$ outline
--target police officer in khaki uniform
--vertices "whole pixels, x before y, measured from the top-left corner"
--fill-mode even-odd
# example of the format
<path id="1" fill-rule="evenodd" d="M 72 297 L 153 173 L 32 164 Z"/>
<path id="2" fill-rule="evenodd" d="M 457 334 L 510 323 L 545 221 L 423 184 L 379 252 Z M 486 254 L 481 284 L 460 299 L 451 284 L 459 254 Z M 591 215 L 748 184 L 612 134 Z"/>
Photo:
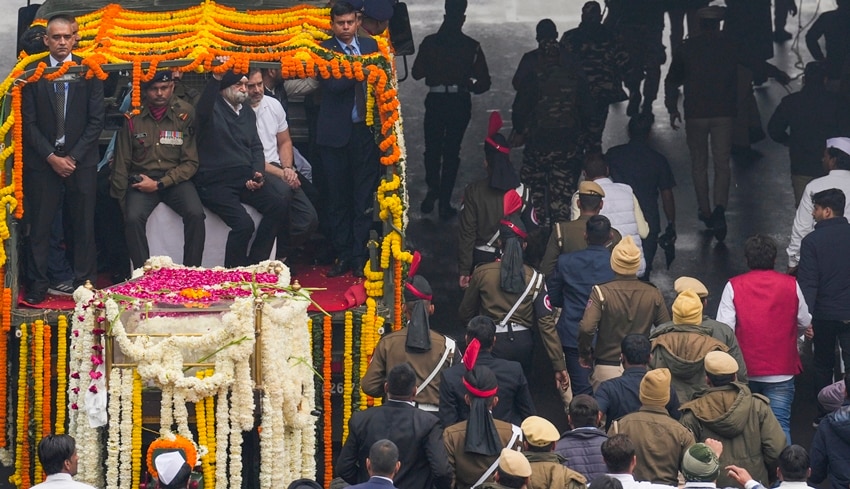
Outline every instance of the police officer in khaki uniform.
<path id="1" fill-rule="evenodd" d="M 502 258 L 500 262 L 483 264 L 474 271 L 459 308 L 460 319 L 467 322 L 477 315 L 483 315 L 492 318 L 497 325 L 496 340 L 493 350 L 494 357 L 517 361 L 521 364 L 527 377 L 531 375 L 532 353 L 533 346 L 532 329 L 536 327 L 552 364 L 558 386 L 564 391 L 569 384 L 565 360 L 555 325 L 555 317 L 549 302 L 545 281 L 542 274 L 523 263 L 522 255 L 527 235 L 519 216 L 515 213 L 501 221 L 499 241 L 502 249 Z"/>
<path id="2" fill-rule="evenodd" d="M 117 134 L 113 168 L 110 178 L 111 184 L 110 195 L 119 200 L 124 214 L 126 239 L 130 257 L 135 267 L 140 267 L 150 256 L 146 233 L 146 221 L 157 205 L 163 201 L 183 218 L 184 248 L 182 263 L 187 266 L 201 266 L 205 239 L 204 210 L 191 179 L 198 169 L 198 153 L 194 131 L 194 108 L 174 95 L 173 73 L 168 70 L 155 73 L 152 80 L 141 85 L 145 102 L 139 115 L 129 117 Z"/>
<path id="3" fill-rule="evenodd" d="M 620 346 L 624 337 L 629 334 L 640 334 L 648 336 L 653 325 L 659 325 L 671 319 L 662 295 L 653 285 L 638 280 L 636 275 L 640 265 L 641 251 L 635 244 L 630 236 L 626 236 L 613 250 L 611 258 L 611 266 L 616 275 L 614 280 L 593 287 L 582 319 L 580 322 L 578 339 L 580 362 L 585 366 L 594 368 L 590 378 L 594 390 L 605 380 L 620 376 L 623 370 L 620 360 Z M 597 340 L 594 348 L 593 343 L 595 336 Z"/>
<path id="4" fill-rule="evenodd" d="M 468 419 L 448 427 L 444 430 L 443 437 L 450 464 L 454 470 L 453 489 L 470 489 L 492 480 L 498 464 L 499 456 L 503 448 L 512 449 L 521 446 L 522 432 L 518 426 L 493 418 L 491 410 L 498 402 L 498 385 L 495 374 L 487 367 L 474 365 L 477 359 L 477 352 L 468 349 L 464 356 L 464 363 L 469 369 L 462 380 L 468 392 L 465 399 L 470 408 L 470 415 Z"/>
<path id="5" fill-rule="evenodd" d="M 481 485 L 482 489 L 523 489 L 530 488 L 529 482 L 532 475 L 532 469 L 527 459 L 520 452 L 505 447 L 502 451 L 498 460 L 498 465 L 495 476 L 495 482 L 488 482 Z"/>
<path id="6" fill-rule="evenodd" d="M 530 464 L 532 472 L 527 489 L 586 489 L 586 478 L 577 472 L 572 470 L 565 465 L 566 461 L 563 456 L 554 452 L 555 444 L 559 439 L 560 435 L 556 427 L 549 421 L 539 416 L 531 416 L 524 420 L 521 427 L 525 438 L 523 444 L 523 452 Z"/>
<path id="7" fill-rule="evenodd" d="M 637 464 L 634 469 L 634 476 L 638 480 L 673 486 L 678 486 L 678 474 L 684 453 L 695 441 L 692 433 L 669 415 L 666 408 L 671 396 L 671 375 L 669 370 L 664 368 L 647 371 L 640 384 L 639 395 L 641 406 L 637 412 L 633 412 L 614 422 L 609 430 L 609 436 L 616 434 L 625 434 L 635 442 Z"/>
<path id="8" fill-rule="evenodd" d="M 408 321 L 406 327 L 383 337 L 375 348 L 369 367 L 361 380 L 361 389 L 367 394 L 373 397 L 382 397 L 388 372 L 398 365 L 404 363 L 409 363 L 415 372 L 417 379 L 415 401 L 418 408 L 435 413 L 439 411 L 439 391 L 440 373 L 453 364 L 457 356 L 454 340 L 430 330 L 429 317 L 434 311 L 432 288 L 425 278 L 416 274 L 420 257 L 417 251 L 404 288 L 405 312 Z"/>
<path id="9" fill-rule="evenodd" d="M 588 248 L 585 236 L 587 221 L 592 217 L 599 214 L 602 210 L 605 193 L 599 184 L 591 180 L 586 180 L 579 185 L 578 196 L 578 204 L 580 213 L 578 219 L 571 221 L 563 221 L 555 223 L 549 238 L 540 266 L 540 271 L 548 276 L 552 273 L 560 255 Z M 621 233 L 612 227 L 612 238 L 605 246 L 610 250 L 619 243 L 622 238 Z"/>

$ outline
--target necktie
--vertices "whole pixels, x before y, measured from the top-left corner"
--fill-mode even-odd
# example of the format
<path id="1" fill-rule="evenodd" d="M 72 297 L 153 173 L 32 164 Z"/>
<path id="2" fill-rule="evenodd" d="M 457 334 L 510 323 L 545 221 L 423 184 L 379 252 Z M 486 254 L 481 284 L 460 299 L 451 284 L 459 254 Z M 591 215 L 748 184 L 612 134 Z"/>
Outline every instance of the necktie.
<path id="1" fill-rule="evenodd" d="M 355 86 L 355 104 L 352 111 L 352 121 L 357 122 L 364 121 L 366 109 L 365 92 L 363 83 L 357 83 Z M 346 48 L 347 53 L 352 56 L 356 56 L 360 54 L 354 44 L 348 44 Z"/>
<path id="2" fill-rule="evenodd" d="M 55 106 L 56 140 L 59 140 L 63 138 L 65 134 L 65 106 L 66 92 L 65 83 L 57 83 L 55 86 Z"/>

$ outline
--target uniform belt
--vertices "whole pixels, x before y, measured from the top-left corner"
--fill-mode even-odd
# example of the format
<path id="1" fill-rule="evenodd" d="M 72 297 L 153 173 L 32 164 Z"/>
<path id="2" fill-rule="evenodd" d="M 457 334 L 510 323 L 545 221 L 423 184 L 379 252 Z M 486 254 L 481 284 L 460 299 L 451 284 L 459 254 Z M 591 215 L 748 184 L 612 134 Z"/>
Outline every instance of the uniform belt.
<path id="1" fill-rule="evenodd" d="M 512 327 L 514 333 L 515 332 L 524 331 L 529 329 L 528 327 L 521 325 L 517 323 L 512 322 L 508 324 Z M 504 325 L 496 324 L 496 333 L 508 333 L 509 329 L 508 325 Z"/>
<path id="2" fill-rule="evenodd" d="M 617 367 L 621 366 L 621 362 L 619 361 L 610 361 L 597 359 L 595 362 L 596 365 L 611 366 L 617 366 Z"/>
<path id="3" fill-rule="evenodd" d="M 481 245 L 475 246 L 475 249 L 485 252 L 490 253 L 496 253 L 497 251 L 496 247 L 491 246 L 484 244 L 486 245 Z"/>
<path id="4" fill-rule="evenodd" d="M 466 88 L 459 85 L 438 85 L 429 87 L 429 93 L 461 93 L 466 92 Z"/>
<path id="5" fill-rule="evenodd" d="M 416 407 L 421 410 L 429 412 L 438 412 L 439 410 L 439 406 L 435 404 L 420 403 L 416 403 Z"/>

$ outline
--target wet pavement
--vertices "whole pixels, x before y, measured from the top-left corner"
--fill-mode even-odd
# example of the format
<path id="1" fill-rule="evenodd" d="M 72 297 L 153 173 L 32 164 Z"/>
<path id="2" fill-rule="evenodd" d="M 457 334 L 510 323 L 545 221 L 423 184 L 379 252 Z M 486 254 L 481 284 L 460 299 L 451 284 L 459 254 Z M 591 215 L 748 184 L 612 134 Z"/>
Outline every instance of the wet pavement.
<path id="1" fill-rule="evenodd" d="M 697 220 L 696 203 L 690 173 L 690 162 L 683 129 L 672 130 L 663 107 L 663 86 L 654 105 L 655 122 L 651 139 L 651 145 L 670 160 L 678 186 L 674 189 L 677 211 L 677 257 L 668 271 L 665 266 L 663 250 L 657 253 L 651 282 L 661 290 L 669 305 L 675 297 L 671 284 L 680 275 L 692 275 L 703 281 L 712 293 L 705 313 L 714 316 L 725 282 L 731 277 L 747 271 L 743 256 L 743 245 L 746 238 L 755 233 L 768 234 L 778 241 L 777 269 L 784 272 L 787 261 L 784 250 L 788 243 L 794 210 L 787 149 L 768 139 L 752 146 L 764 156 L 753 162 L 737 160 L 732 162 L 732 185 L 727 213 L 728 235 L 724 243 L 717 243 Z M 510 81 L 522 54 L 535 48 L 534 29 L 537 21 L 547 16 L 554 19 L 561 33 L 578 25 L 582 0 L 569 0 L 558 3 L 558 12 L 552 12 L 548 2 L 523 2 L 521 12 L 516 7 L 501 9 L 470 3 L 464 32 L 480 42 L 487 59 L 493 81 L 490 92 L 473 97 L 473 115 L 462 146 L 460 171 L 452 205 L 459 206 L 464 186 L 485 176 L 483 165 L 483 142 L 490 110 L 500 110 L 506 123 L 502 134 L 510 132 L 510 109 L 514 94 Z M 441 221 L 436 212 L 423 216 L 418 209 L 426 190 L 422 160 L 424 101 L 427 89 L 423 82 L 409 79 L 401 83 L 405 138 L 407 146 L 407 174 L 410 222 L 407 232 L 408 246 L 423 253 L 423 273 L 435 289 L 435 311 L 431 327 L 462 340 L 464 327 L 455 314 L 463 294 L 457 284 L 456 255 L 456 219 Z M 538 411 L 562 429 L 568 428 L 559 399 L 554 391 L 553 376 L 544 352 L 538 343 L 536 351 L 536 374 L 530 381 Z M 798 377 L 796 399 L 793 409 L 792 440 L 808 447 L 814 432 L 810 424 L 815 414 L 810 375 L 805 372 Z M 418 46 L 425 35 L 435 32 L 442 18 L 441 1 L 428 6 L 410 3 L 414 37 Z M 612 105 L 603 140 L 604 149 L 627 142 L 625 103 Z M 800 90 L 802 68 L 797 53 L 791 51 L 792 41 L 775 47 L 775 56 L 771 61 L 796 79 L 787 88 L 792 91 Z M 764 126 L 778 103 L 789 91 L 771 80 L 755 92 Z M 805 0 L 801 10 L 803 25 L 812 17 L 817 2 Z M 523 160 L 520 148 L 510 154 L 517 170 Z M 798 19 L 790 19 L 788 29 L 796 33 Z M 804 61 L 812 60 L 804 46 L 799 54 Z M 835 6 L 829 1 L 821 3 L 821 9 L 831 10 Z M 661 74 L 666 77 L 666 65 Z"/>
<path id="2" fill-rule="evenodd" d="M 663 293 L 669 304 L 673 299 L 672 282 L 680 275 L 693 275 L 702 280 L 712 293 L 706 313 L 714 315 L 724 283 L 731 277 L 746 271 L 743 255 L 743 242 L 754 233 L 770 234 L 779 244 L 778 269 L 784 271 L 786 260 L 784 250 L 788 242 L 794 212 L 787 149 L 767 139 L 753 146 L 764 155 L 755 162 L 734 161 L 730 201 L 727 216 L 729 231 L 725 243 L 719 244 L 706 234 L 696 218 L 696 208 L 683 129 L 672 131 L 661 100 L 656 100 L 654 108 L 656 119 L 650 144 L 669 158 L 678 184 L 674 191 L 677 205 L 677 258 L 669 270 L 665 270 L 663 252 L 657 254 L 652 281 Z M 500 109 L 506 122 L 505 135 L 510 131 L 510 108 L 514 94 L 510 81 L 522 53 L 535 48 L 534 25 L 542 17 L 552 17 L 562 32 L 578 25 L 582 0 L 563 0 L 559 2 L 514 0 L 501 5 L 488 2 L 470 2 L 465 31 L 481 43 L 490 67 L 493 85 L 489 92 L 473 98 L 473 116 L 464 141 L 461 168 L 453 202 L 458 207 L 464 185 L 484 177 L 482 143 L 485 136 L 488 111 Z M 425 193 L 424 172 L 422 165 L 424 100 L 426 88 L 423 82 L 410 79 L 400 84 L 407 149 L 407 178 L 410 201 L 407 241 L 409 247 L 420 251 L 425 259 L 421 270 L 434 286 L 436 311 L 431 324 L 438 330 L 462 340 L 463 328 L 456 315 L 462 293 L 457 284 L 456 257 L 456 219 L 442 222 L 435 212 L 428 216 L 421 216 L 419 205 Z M 538 361 L 539 374 L 530 379 L 538 411 L 565 430 L 566 421 L 555 393 L 548 361 Z M 810 375 L 805 371 L 797 380 L 798 389 L 793 411 L 792 439 L 808 447 L 813 433 L 810 423 L 814 415 Z M 424 36 L 437 30 L 442 17 L 442 0 L 410 1 L 410 14 L 417 46 Z M 10 15 L 0 18 L 0 71 L 8 72 L 14 62 L 13 44 L 16 18 Z M 605 148 L 626 142 L 625 103 L 612 106 L 603 142 Z M 799 90 L 802 65 L 795 65 L 799 55 L 789 51 L 792 42 L 777 46 L 777 54 L 772 61 L 797 79 L 788 87 L 793 91 Z M 773 81 L 755 91 L 764 124 L 786 90 Z M 817 0 L 802 0 L 801 16 L 804 24 L 812 17 Z M 0 0 L 0 5 L 12 13 L 25 2 L 16 0 Z M 518 169 L 521 162 L 521 150 L 515 150 L 511 157 Z M 819 7 L 828 10 L 834 9 L 834 0 L 824 0 Z M 811 60 L 804 47 L 800 55 L 803 61 Z M 788 27 L 797 29 L 798 19 L 791 19 Z"/>

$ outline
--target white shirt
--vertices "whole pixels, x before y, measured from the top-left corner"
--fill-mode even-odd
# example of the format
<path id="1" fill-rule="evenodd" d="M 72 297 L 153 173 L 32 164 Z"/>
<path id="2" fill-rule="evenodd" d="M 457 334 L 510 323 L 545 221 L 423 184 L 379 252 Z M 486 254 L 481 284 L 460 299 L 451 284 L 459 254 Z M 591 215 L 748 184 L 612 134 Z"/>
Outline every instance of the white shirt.
<path id="1" fill-rule="evenodd" d="M 737 323 L 736 318 L 736 312 L 734 304 L 734 291 L 731 282 L 727 282 L 722 294 L 717 313 L 716 320 L 727 325 L 734 331 Z M 798 301 L 797 316 L 797 322 L 798 334 L 802 334 L 808 327 L 811 323 L 812 317 L 799 285 L 795 281 L 796 292 Z M 749 379 L 761 382 L 780 382 L 792 379 L 794 375 L 771 375 L 769 376 L 749 376 Z"/>
<path id="2" fill-rule="evenodd" d="M 632 474 L 614 474 L 608 473 L 607 476 L 614 478 L 620 481 L 624 489 L 677 489 L 676 487 L 662 484 L 657 484 L 646 481 L 636 481 Z"/>
<path id="3" fill-rule="evenodd" d="M 264 96 L 256 107 L 252 107 L 256 114 L 258 135 L 263 146 L 265 162 L 287 164 L 290 162 L 281 162 L 278 149 L 277 135 L 289 129 L 286 117 L 286 113 L 279 101 L 272 97 Z"/>
<path id="4" fill-rule="evenodd" d="M 56 474 L 48 475 L 45 481 L 32 487 L 32 489 L 94 489 L 92 486 L 79 482 L 73 480 L 71 475 L 67 473 L 58 473 Z"/>
<path id="5" fill-rule="evenodd" d="M 798 266 L 800 257 L 800 248 L 802 239 L 814 229 L 814 219 L 812 215 L 813 205 L 811 196 L 815 193 L 832 188 L 839 188 L 848 197 L 845 204 L 845 215 L 850 217 L 850 171 L 836 169 L 830 171 L 827 175 L 813 180 L 806 186 L 795 216 L 794 223 L 792 228 L 791 239 L 786 251 L 789 258 L 789 267 Z"/>
<path id="6" fill-rule="evenodd" d="M 797 481 L 782 481 L 776 488 L 791 489 L 814 489 L 805 482 Z M 751 480 L 745 483 L 745 489 L 751 489 L 756 488 L 765 489 L 759 482 L 754 480 Z"/>

